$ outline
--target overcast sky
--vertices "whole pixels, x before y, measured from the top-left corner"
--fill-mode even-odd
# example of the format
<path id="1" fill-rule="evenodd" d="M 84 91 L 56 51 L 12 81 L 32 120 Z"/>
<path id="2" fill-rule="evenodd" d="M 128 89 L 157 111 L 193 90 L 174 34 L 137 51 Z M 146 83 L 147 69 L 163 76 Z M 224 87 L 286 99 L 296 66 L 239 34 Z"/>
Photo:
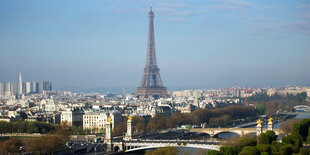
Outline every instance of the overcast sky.
<path id="1" fill-rule="evenodd" d="M 155 16 L 155 39 L 157 59 L 162 79 L 169 90 L 177 88 L 223 88 L 237 85 L 242 86 L 255 87 L 289 85 L 310 85 L 310 0 L 153 0 L 152 3 Z M 151 1 L 147 0 L 0 0 L 0 82 L 17 81 L 19 71 L 23 74 L 23 81 L 40 81 L 45 80 L 52 81 L 55 89 L 90 88 L 136 87 L 141 80 L 146 54 L 148 19 L 147 15 Z"/>

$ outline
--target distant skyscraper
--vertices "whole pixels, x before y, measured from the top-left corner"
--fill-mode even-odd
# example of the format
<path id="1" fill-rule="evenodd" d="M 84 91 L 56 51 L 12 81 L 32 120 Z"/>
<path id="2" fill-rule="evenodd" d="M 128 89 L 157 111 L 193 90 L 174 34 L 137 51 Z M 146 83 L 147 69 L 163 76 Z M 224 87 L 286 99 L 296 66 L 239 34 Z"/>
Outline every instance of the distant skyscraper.
<path id="1" fill-rule="evenodd" d="M 19 75 L 18 82 L 8 82 L 0 83 L 0 95 L 9 96 L 13 95 L 17 95 L 33 93 L 41 93 L 44 91 L 52 91 L 52 82 L 48 81 L 34 82 L 23 82 L 22 79 L 22 75 L 20 72 Z"/>
<path id="2" fill-rule="evenodd" d="M 10 93 L 11 91 L 14 95 L 18 94 L 18 92 L 19 86 L 18 88 L 19 83 L 15 82 L 10 82 Z"/>
<path id="3" fill-rule="evenodd" d="M 0 96 L 4 95 L 4 84 L 2 83 L 0 83 Z"/>
<path id="4" fill-rule="evenodd" d="M 18 90 L 18 95 L 21 95 L 23 92 L 23 86 L 22 81 L 22 77 L 21 73 L 19 73 L 19 77 Z"/>
<path id="5" fill-rule="evenodd" d="M 43 90 L 47 91 L 51 91 L 52 89 L 52 83 L 48 81 L 44 81 L 42 82 L 43 86 L 42 85 L 43 89 Z"/>
<path id="6" fill-rule="evenodd" d="M 37 93 L 37 82 L 31 82 L 31 93 Z"/>
<path id="7" fill-rule="evenodd" d="M 43 82 L 37 82 L 37 93 L 41 94 L 43 91 Z"/>
<path id="8" fill-rule="evenodd" d="M 6 82 L 4 88 L 5 88 L 5 92 L 11 92 L 11 83 L 10 82 Z"/>
<path id="9" fill-rule="evenodd" d="M 164 98 L 169 96 L 167 90 L 164 86 L 159 73 L 159 69 L 157 65 L 156 55 L 155 51 L 155 47 L 154 26 L 153 22 L 154 16 L 154 14 L 151 6 L 151 8 L 148 14 L 149 20 L 148 42 L 147 47 L 147 54 L 145 67 L 141 82 L 139 86 L 136 90 L 136 96 L 140 98 L 146 98 L 153 97 L 155 98 L 164 97 Z"/>
<path id="10" fill-rule="evenodd" d="M 25 87 L 24 92 L 25 94 L 29 94 L 31 91 L 31 83 L 29 82 L 25 82 L 24 89 Z"/>

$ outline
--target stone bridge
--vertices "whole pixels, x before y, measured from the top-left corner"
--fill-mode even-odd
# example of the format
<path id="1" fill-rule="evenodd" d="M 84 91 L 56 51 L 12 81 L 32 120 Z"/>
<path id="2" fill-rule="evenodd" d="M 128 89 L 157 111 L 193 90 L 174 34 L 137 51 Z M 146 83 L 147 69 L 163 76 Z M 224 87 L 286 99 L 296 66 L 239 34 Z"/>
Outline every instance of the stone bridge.
<path id="1" fill-rule="evenodd" d="M 257 133 L 257 128 L 192 128 L 188 130 L 190 131 L 188 132 L 192 132 L 205 133 L 210 135 L 210 137 L 215 137 L 220 133 L 226 133 L 228 132 L 238 134 L 239 136 L 243 136 L 252 133 Z M 284 132 L 282 130 L 278 129 L 273 129 L 274 132 L 275 130 L 276 135 L 283 134 Z M 269 130 L 266 129 L 263 129 L 262 131 L 263 133 Z"/>
<path id="2" fill-rule="evenodd" d="M 118 142 L 114 142 L 112 145 L 110 149 L 116 152 L 122 151 L 127 152 L 150 149 L 154 148 L 165 147 L 183 147 L 198 148 L 212 150 L 219 150 L 220 144 L 220 142 L 215 140 L 211 141 L 211 140 L 173 140 L 155 139 L 132 139 L 128 141 Z"/>
<path id="3" fill-rule="evenodd" d="M 176 140 L 154 139 L 133 139 L 132 134 L 133 136 L 132 119 L 129 115 L 127 122 L 127 131 L 124 137 L 121 141 L 117 141 L 113 140 L 112 133 L 112 126 L 111 121 L 107 121 L 106 127 L 106 131 L 104 142 L 105 148 L 104 150 L 108 152 L 117 152 L 121 151 L 128 152 L 148 149 L 162 147 L 184 147 L 199 148 L 211 150 L 219 150 L 220 145 L 219 141 L 215 140 L 212 138 L 209 140 Z M 267 129 L 263 129 L 262 122 L 259 118 L 256 128 L 195 128 L 189 129 L 189 132 L 196 132 L 205 133 L 210 135 L 210 137 L 214 137 L 220 133 L 227 132 L 235 133 L 242 136 L 252 133 L 256 133 L 257 136 L 269 130 L 273 130 L 278 135 L 283 133 L 283 131 L 278 129 L 273 129 L 272 118 L 269 118 Z M 111 120 L 110 115 L 108 120 Z"/>

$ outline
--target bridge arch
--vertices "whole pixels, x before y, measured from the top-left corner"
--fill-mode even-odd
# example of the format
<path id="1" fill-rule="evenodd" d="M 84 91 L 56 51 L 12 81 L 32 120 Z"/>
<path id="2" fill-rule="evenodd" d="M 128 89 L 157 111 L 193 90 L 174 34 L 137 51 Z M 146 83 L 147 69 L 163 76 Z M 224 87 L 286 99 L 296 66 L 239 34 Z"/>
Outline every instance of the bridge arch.
<path id="1" fill-rule="evenodd" d="M 310 106 L 304 105 L 298 105 L 293 107 L 295 108 L 293 109 L 302 108 L 310 108 Z"/>
<path id="2" fill-rule="evenodd" d="M 113 150 L 116 152 L 118 152 L 120 150 L 119 146 L 115 146 Z"/>
<path id="3" fill-rule="evenodd" d="M 214 133 L 214 137 L 218 137 L 219 134 L 224 133 L 232 133 L 237 135 L 241 137 L 242 136 L 239 132 L 229 131 L 221 131 Z"/>
<path id="4" fill-rule="evenodd" d="M 229 130 L 223 130 L 221 131 L 216 131 L 214 132 L 214 136 L 215 136 L 221 133 L 232 133 L 236 134 L 240 136 L 242 133 L 238 132 L 239 131 Z"/>
<path id="5" fill-rule="evenodd" d="M 233 133 L 238 135 L 241 136 L 246 135 L 242 132 L 244 131 L 230 130 L 201 130 L 203 131 L 199 131 L 205 133 L 209 135 L 211 136 L 209 137 L 215 137 L 219 135 L 221 133 Z"/>

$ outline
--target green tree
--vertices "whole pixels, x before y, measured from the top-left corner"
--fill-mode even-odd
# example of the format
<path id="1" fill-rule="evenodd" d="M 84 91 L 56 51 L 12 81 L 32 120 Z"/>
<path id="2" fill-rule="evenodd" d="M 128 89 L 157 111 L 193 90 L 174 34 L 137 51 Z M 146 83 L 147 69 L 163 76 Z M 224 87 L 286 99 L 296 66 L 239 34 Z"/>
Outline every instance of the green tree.
<path id="1" fill-rule="evenodd" d="M 8 122 L 4 122 L 0 121 L 0 133 L 44 133 L 53 132 L 54 130 L 54 125 L 48 123 L 42 122 L 30 122 L 24 121 Z"/>
<path id="2" fill-rule="evenodd" d="M 310 149 L 308 148 L 300 148 L 298 155 L 310 155 Z"/>
<path id="3" fill-rule="evenodd" d="M 256 104 L 258 105 L 255 105 L 258 112 L 258 114 L 262 115 L 265 114 L 266 108 L 266 106 L 261 104 Z"/>
<path id="4" fill-rule="evenodd" d="M 276 147 L 272 145 L 268 144 L 260 144 L 256 146 L 256 150 L 257 148 L 261 154 L 264 152 L 268 153 L 269 154 L 274 154 L 272 153 L 276 152 Z"/>
<path id="5" fill-rule="evenodd" d="M 310 125 L 310 119 L 302 119 L 301 121 L 294 124 L 292 130 L 293 131 L 290 133 L 294 134 L 298 134 L 302 136 L 305 141 L 308 136 L 308 132 Z"/>
<path id="6" fill-rule="evenodd" d="M 249 137 L 241 137 L 234 146 L 238 152 L 241 152 L 243 148 L 243 147 L 248 146 L 256 146 L 257 143 L 255 138 Z"/>
<path id="7" fill-rule="evenodd" d="M 282 149 L 282 150 L 285 149 L 290 149 L 294 152 L 296 153 L 298 152 L 300 147 L 302 147 L 302 138 L 298 135 L 288 135 L 282 138 L 282 142 L 284 145 Z M 287 147 L 284 147 L 285 146 Z M 281 147 L 280 148 L 281 150 Z"/>
<path id="8" fill-rule="evenodd" d="M 274 131 L 270 131 L 270 130 L 265 133 L 260 134 L 258 138 L 259 140 L 258 139 L 258 144 L 273 144 L 271 143 L 277 139 L 277 137 Z"/>
<path id="9" fill-rule="evenodd" d="M 0 133 L 8 133 L 11 128 L 11 124 L 9 122 L 1 121 L 0 122 Z"/>
<path id="10" fill-rule="evenodd" d="M 308 132 L 307 143 L 310 144 L 310 128 L 309 126 Z"/>
<path id="11" fill-rule="evenodd" d="M 239 154 L 240 155 L 259 155 L 259 151 L 255 148 L 257 147 L 251 146 L 245 146 Z"/>
<path id="12" fill-rule="evenodd" d="M 208 151 L 207 151 L 206 155 L 220 155 L 222 154 L 218 151 L 214 150 L 210 150 Z"/>
<path id="13" fill-rule="evenodd" d="M 220 150 L 221 155 L 237 155 L 238 153 L 236 149 L 234 148 L 236 147 L 230 146 L 222 146 L 221 145 Z"/>
<path id="14" fill-rule="evenodd" d="M 282 145 L 280 148 L 279 153 L 282 155 L 292 155 L 293 153 L 293 149 L 291 144 L 284 144 L 286 145 Z"/>
<path id="15" fill-rule="evenodd" d="M 72 134 L 77 135 L 84 135 L 85 134 L 83 130 L 83 126 L 77 126 L 79 127 L 75 126 L 72 126 Z"/>

